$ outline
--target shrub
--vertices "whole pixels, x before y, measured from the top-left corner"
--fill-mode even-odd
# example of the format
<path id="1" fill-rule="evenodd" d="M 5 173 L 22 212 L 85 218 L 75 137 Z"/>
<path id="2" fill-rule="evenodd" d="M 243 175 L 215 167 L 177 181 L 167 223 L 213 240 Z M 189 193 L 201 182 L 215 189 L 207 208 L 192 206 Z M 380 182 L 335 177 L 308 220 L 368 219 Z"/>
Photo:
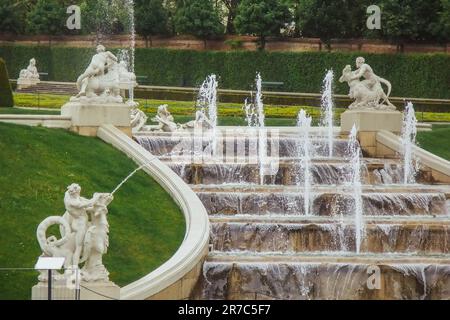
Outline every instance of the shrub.
<path id="1" fill-rule="evenodd" d="M 9 77 L 5 61 L 1 58 L 0 59 L 0 107 L 12 107 L 14 106 L 14 102 L 11 87 L 9 81 Z"/>
<path id="2" fill-rule="evenodd" d="M 336 93 L 348 94 L 347 84 L 341 84 L 337 80 L 346 64 L 354 65 L 356 57 L 362 54 L 374 69 L 375 73 L 391 82 L 393 89 L 392 96 L 449 99 L 448 84 L 450 80 L 450 55 L 442 54 L 387 54 L 332 52 L 271 52 L 233 51 L 229 52 L 215 51 L 198 51 L 143 48 L 136 48 L 136 75 L 147 76 L 150 85 L 198 87 L 209 74 L 214 73 L 219 76 L 219 88 L 248 90 L 252 88 L 256 71 L 261 72 L 263 80 L 284 82 L 283 90 L 290 92 L 320 93 L 322 81 L 327 69 L 332 68 L 335 72 Z M 44 47 L 34 46 L 0 46 L 0 56 L 4 57 L 12 75 L 18 75 L 20 70 L 27 66 L 30 58 L 34 57 L 39 61 L 40 71 L 49 73 L 49 80 L 74 82 L 87 66 L 95 50 L 91 48 Z"/>

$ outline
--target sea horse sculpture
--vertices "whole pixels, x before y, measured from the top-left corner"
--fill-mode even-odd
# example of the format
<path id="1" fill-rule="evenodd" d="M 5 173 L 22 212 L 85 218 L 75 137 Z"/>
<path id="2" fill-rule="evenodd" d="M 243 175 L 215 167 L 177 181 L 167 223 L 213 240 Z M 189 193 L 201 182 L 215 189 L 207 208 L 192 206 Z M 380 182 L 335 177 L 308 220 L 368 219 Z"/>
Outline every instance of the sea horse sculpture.
<path id="1" fill-rule="evenodd" d="M 123 103 L 123 98 L 120 91 L 128 88 L 137 86 L 135 74 L 127 70 L 124 61 L 119 62 L 116 56 L 105 49 L 104 45 L 97 45 L 97 53 L 93 56 L 89 65 L 86 69 L 84 73 L 79 76 L 77 80 L 77 87 L 79 92 L 76 96 L 71 98 L 71 101 L 84 101 L 102 103 Z"/>
<path id="2" fill-rule="evenodd" d="M 107 219 L 107 206 L 113 199 L 112 195 L 108 193 L 95 193 L 92 199 L 87 199 L 80 196 L 81 189 L 79 185 L 75 184 L 71 184 L 67 189 L 64 200 L 66 211 L 63 216 L 51 216 L 43 220 L 39 225 L 37 229 L 37 239 L 42 251 L 42 256 L 55 257 L 64 257 L 65 261 L 64 266 L 66 270 L 78 266 L 82 263 L 84 263 L 81 274 L 83 280 L 88 281 L 108 281 L 108 272 L 102 262 L 102 255 L 107 252 L 109 241 L 109 227 Z M 46 234 L 48 228 L 55 224 L 60 225 L 61 238 L 59 240 L 54 236 L 47 237 Z M 45 273 L 41 273 L 39 280 L 46 281 Z"/>

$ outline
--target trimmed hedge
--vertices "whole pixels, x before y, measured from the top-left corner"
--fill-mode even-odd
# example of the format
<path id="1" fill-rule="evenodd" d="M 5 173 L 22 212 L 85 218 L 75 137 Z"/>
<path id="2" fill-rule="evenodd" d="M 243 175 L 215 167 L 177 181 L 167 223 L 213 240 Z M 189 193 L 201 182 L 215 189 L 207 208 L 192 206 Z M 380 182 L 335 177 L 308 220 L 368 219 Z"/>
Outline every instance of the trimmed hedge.
<path id="1" fill-rule="evenodd" d="M 354 66 L 356 57 L 362 54 L 378 75 L 390 81 L 393 87 L 392 96 L 449 99 L 450 67 L 450 55 L 444 54 L 388 54 L 329 52 L 301 52 L 199 51 L 137 48 L 136 53 L 136 75 L 148 77 L 148 84 L 167 86 L 199 86 L 208 74 L 214 73 L 220 76 L 220 88 L 249 90 L 253 85 L 256 72 L 260 71 L 264 81 L 284 82 L 283 91 L 315 93 L 320 92 L 323 78 L 327 69 L 332 68 L 335 72 L 336 93 L 348 94 L 347 84 L 341 84 L 337 81 L 341 74 L 341 70 L 348 64 Z M 95 52 L 94 48 L 78 48 L 6 45 L 0 47 L 0 55 L 6 58 L 10 70 L 15 77 L 32 57 L 36 57 L 39 71 L 49 72 L 49 80 L 60 81 L 75 81 L 77 77 L 87 66 L 90 58 Z"/>
<path id="2" fill-rule="evenodd" d="M 13 107 L 14 105 L 12 90 L 10 85 L 8 72 L 5 61 L 1 58 L 0 59 L 0 107 Z"/>

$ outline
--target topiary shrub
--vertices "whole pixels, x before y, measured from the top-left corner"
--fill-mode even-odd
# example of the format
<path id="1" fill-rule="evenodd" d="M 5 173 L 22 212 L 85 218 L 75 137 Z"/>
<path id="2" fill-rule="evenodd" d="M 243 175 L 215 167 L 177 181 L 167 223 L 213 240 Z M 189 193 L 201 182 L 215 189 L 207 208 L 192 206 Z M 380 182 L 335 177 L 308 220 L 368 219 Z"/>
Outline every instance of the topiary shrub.
<path id="1" fill-rule="evenodd" d="M 9 77 L 5 61 L 1 58 L 0 59 L 0 107 L 12 107 L 14 106 L 14 102 L 13 97 L 11 86 L 9 81 Z"/>

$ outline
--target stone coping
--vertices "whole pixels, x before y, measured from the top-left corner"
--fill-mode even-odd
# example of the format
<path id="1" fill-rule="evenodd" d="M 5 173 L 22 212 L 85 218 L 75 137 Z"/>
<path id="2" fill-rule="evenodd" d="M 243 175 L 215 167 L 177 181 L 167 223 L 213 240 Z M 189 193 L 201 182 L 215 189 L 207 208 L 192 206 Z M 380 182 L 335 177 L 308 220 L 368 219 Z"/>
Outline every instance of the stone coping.
<path id="1" fill-rule="evenodd" d="M 58 115 L 28 115 L 6 114 L 0 114 L 0 122 L 10 123 L 22 125 L 35 126 L 41 126 L 51 128 L 57 128 L 68 129 L 72 126 L 71 117 L 67 117 Z"/>
<path id="2" fill-rule="evenodd" d="M 420 160 L 420 163 L 449 177 L 450 177 L 450 162 L 427 151 L 417 146 L 413 146 L 413 152 L 416 157 Z M 402 143 L 400 137 L 390 132 L 385 130 L 377 131 L 376 137 L 376 141 L 397 152 L 401 152 L 402 148 Z"/>
<path id="3" fill-rule="evenodd" d="M 112 125 L 102 125 L 98 131 L 98 137 L 125 153 L 139 165 L 148 164 L 143 170 L 153 177 L 172 197 L 180 207 L 185 217 L 186 223 L 186 231 L 184 239 L 181 245 L 174 255 L 160 267 L 138 280 L 121 288 L 121 299 L 147 299 L 167 288 L 182 278 L 199 264 L 205 257 L 208 251 L 209 235 L 210 226 L 208 216 L 205 208 L 197 196 L 186 183 L 167 166 L 133 140 Z"/>
<path id="4" fill-rule="evenodd" d="M 71 116 L 51 115 L 41 115 L 21 114 L 0 114 L 0 119 L 13 119 L 24 120 L 28 119 L 35 120 L 65 120 L 63 121 L 71 120 Z"/>

